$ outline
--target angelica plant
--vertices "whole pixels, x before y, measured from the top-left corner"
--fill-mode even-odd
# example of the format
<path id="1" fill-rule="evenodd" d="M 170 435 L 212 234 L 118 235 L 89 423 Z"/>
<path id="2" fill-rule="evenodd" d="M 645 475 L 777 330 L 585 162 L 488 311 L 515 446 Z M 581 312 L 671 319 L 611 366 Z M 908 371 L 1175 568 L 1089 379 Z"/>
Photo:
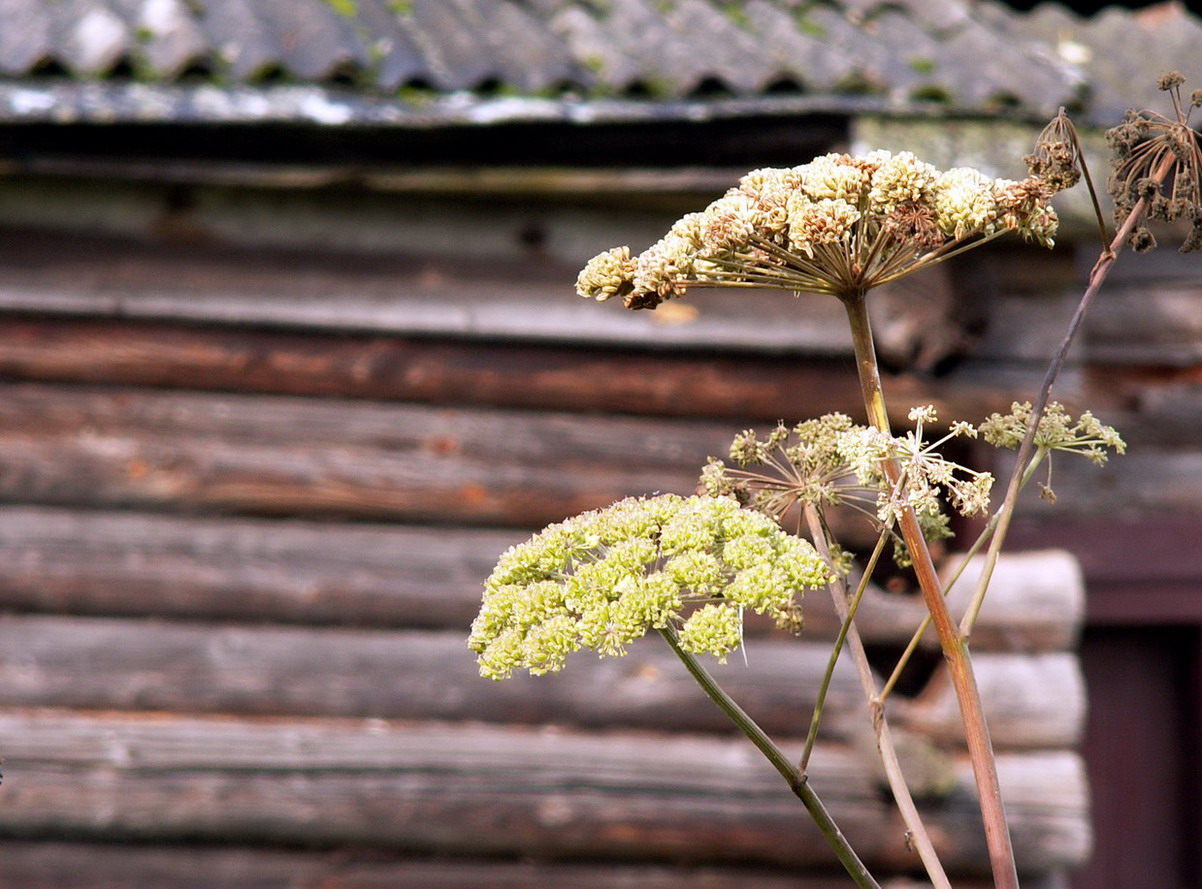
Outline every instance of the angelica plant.
<path id="1" fill-rule="evenodd" d="M 800 627 L 801 600 L 806 590 L 821 588 L 832 580 L 832 571 L 809 542 L 785 533 L 775 522 L 727 497 L 689 497 L 662 495 L 649 498 L 630 498 L 552 526 L 503 554 L 486 584 L 482 609 L 473 624 L 469 644 L 478 655 L 482 675 L 500 680 L 523 668 L 535 676 L 562 669 L 567 655 L 584 647 L 604 656 L 624 655 L 625 646 L 651 629 L 676 631 L 682 650 L 715 655 L 722 660 L 741 643 L 743 610 L 770 615 L 782 627 Z"/>
<path id="2" fill-rule="evenodd" d="M 697 287 L 750 288 L 829 294 L 846 308 L 867 425 L 841 413 L 736 436 L 726 459 L 712 459 L 701 473 L 701 496 L 633 499 L 553 525 L 503 556 L 486 584 L 484 602 L 469 639 L 484 676 L 502 680 L 521 668 L 535 674 L 559 671 L 581 647 L 615 657 L 634 639 L 655 629 L 703 689 L 770 761 L 805 805 L 858 887 L 877 885 L 806 781 L 810 750 L 821 726 L 822 700 L 845 642 L 856 664 L 890 788 L 931 882 L 938 889 L 951 887 L 910 794 L 890 737 L 885 703 L 901 669 L 928 624 L 935 627 L 961 711 L 996 889 L 1018 889 L 1018 878 L 990 739 L 969 651 L 971 633 L 1019 493 L 1039 464 L 1055 453 L 1080 454 L 1098 464 L 1126 448 L 1117 432 L 1087 412 L 1074 419 L 1047 398 L 1080 322 L 1122 246 L 1148 247 L 1147 219 L 1187 219 L 1193 225 L 1184 249 L 1198 248 L 1202 221 L 1202 150 L 1187 117 L 1202 101 L 1202 91 L 1182 102 L 1180 75 L 1167 75 L 1160 85 L 1173 96 L 1174 117 L 1135 113 L 1109 135 L 1117 153 L 1110 185 L 1118 207 L 1118 229 L 1111 239 L 1099 210 L 1103 249 L 1070 327 L 1036 398 L 981 421 L 958 419 L 940 433 L 934 408 L 917 406 L 908 414 L 913 428 L 899 435 L 891 431 L 867 307 L 872 289 L 1011 233 L 1050 249 L 1059 224 L 1050 199 L 1083 179 L 1099 207 L 1074 126 L 1063 112 L 1040 134 L 1024 180 L 997 179 L 970 168 L 940 170 L 908 153 L 829 154 L 796 167 L 755 169 L 708 207 L 680 218 L 661 239 L 637 255 L 624 245 L 604 251 L 585 264 L 575 284 L 579 296 L 603 302 L 617 298 L 630 310 L 652 309 Z M 794 765 L 719 685 L 697 655 L 725 657 L 742 643 L 742 614 L 755 610 L 797 630 L 802 594 L 827 585 L 842 621 L 800 765 Z M 883 687 L 870 666 L 854 622 L 860 598 L 890 538 L 899 564 L 911 566 L 929 614 Z M 959 626 L 951 619 L 928 542 L 947 534 L 947 510 L 990 517 L 969 555 L 989 544 L 982 579 Z M 1001 504 L 994 506 L 993 476 L 950 460 L 943 447 L 954 438 L 974 438 L 1019 452 Z M 839 506 L 858 510 L 878 531 L 878 542 L 853 593 L 848 556 L 831 534 L 826 512 Z"/>

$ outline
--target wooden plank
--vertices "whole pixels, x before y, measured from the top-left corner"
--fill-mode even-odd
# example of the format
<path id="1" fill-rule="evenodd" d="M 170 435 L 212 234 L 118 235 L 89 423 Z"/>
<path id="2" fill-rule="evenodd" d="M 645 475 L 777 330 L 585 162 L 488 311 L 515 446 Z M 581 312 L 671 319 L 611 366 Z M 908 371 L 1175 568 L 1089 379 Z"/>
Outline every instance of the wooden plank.
<path id="1" fill-rule="evenodd" d="M 174 618 L 347 625 L 466 628 L 479 609 L 482 585 L 503 550 L 529 537 L 526 531 L 221 517 L 217 518 L 32 507 L 0 507 L 0 609 L 85 615 L 143 615 Z"/>
<path id="2" fill-rule="evenodd" d="M 300 331 L 273 331 L 110 320 L 6 318 L 0 325 L 0 371 L 9 379 L 76 382 L 407 401 L 411 402 L 679 416 L 793 421 L 837 411 L 856 415 L 861 398 L 853 367 L 845 358 L 783 358 L 778 355 L 635 351 L 496 342 L 480 343 L 346 333 L 340 336 Z M 932 403 L 944 417 L 982 418 L 992 411 L 1005 409 L 1037 383 L 1003 376 L 995 365 L 960 367 L 953 381 L 916 374 L 895 375 L 885 381 L 900 425 L 913 405 Z"/>
<path id="3" fill-rule="evenodd" d="M 262 396 L 225 396 L 121 390 L 85 390 L 18 384 L 0 388 L 1 498 L 10 501 L 190 510 L 203 509 L 278 515 L 308 514 L 538 526 L 631 495 L 665 491 L 692 493 L 707 455 L 725 452 L 732 434 L 728 425 L 712 423 L 466 410 Z"/>
<path id="4" fill-rule="evenodd" d="M 46 706 L 71 708 L 418 719 L 477 719 L 498 722 L 549 723 L 594 727 L 626 726 L 674 731 L 730 731 L 730 723 L 706 698 L 658 637 L 641 640 L 626 657 L 599 659 L 588 652 L 577 654 L 562 674 L 549 677 L 516 676 L 502 684 L 483 680 L 465 643 L 466 628 L 450 632 L 395 631 L 175 624 L 131 620 L 7 616 L 0 619 L 0 706 Z M 1035 656 L 978 652 L 973 660 L 997 747 L 1059 748 L 1075 744 L 1084 720 L 1085 696 L 1074 654 L 1062 653 Z M 713 669 L 720 682 L 768 732 L 804 736 L 831 650 L 827 641 L 809 636 L 798 639 L 751 639 L 745 664 L 739 654 Z M 890 705 L 897 726 L 952 744 L 961 739 L 955 696 L 939 674 L 917 701 L 896 700 Z M 850 659 L 841 659 L 824 708 L 825 737 L 853 740 L 869 731 L 868 712 Z"/>
<path id="5" fill-rule="evenodd" d="M 141 615 L 199 619 L 464 629 L 478 610 L 483 582 L 502 550 L 526 537 L 528 532 L 237 518 L 211 518 L 29 507 L 0 507 L 0 608 L 98 615 Z M 974 648 L 1027 651 L 1063 651 L 1074 644 L 1081 619 L 1080 577 L 1073 561 L 1061 554 L 1004 554 L 973 638 Z M 905 644 L 921 621 L 926 610 L 917 595 L 891 594 L 870 586 L 858 619 L 862 635 L 872 643 Z M 828 595 L 814 591 L 805 601 L 807 631 L 832 639 L 839 623 Z M 950 593 L 950 608 L 957 614 L 965 608 L 973 589 L 964 581 Z M 937 646 L 932 632 L 923 639 L 929 650 Z M 752 622 L 750 633 L 763 633 L 763 625 Z"/>
<path id="6" fill-rule="evenodd" d="M 1151 280 L 1136 281 L 1110 289 L 1087 318 L 1085 333 L 1089 358 L 1101 364 L 1130 363 L 1186 366 L 1198 364 L 1202 359 L 1202 298 L 1197 290 L 1196 271 L 1193 279 L 1161 281 Z"/>
<path id="7" fill-rule="evenodd" d="M 505 231 L 494 245 L 479 237 L 487 229 L 478 218 L 457 220 L 469 233 L 448 235 L 430 220 L 446 213 L 446 204 L 435 205 L 409 243 L 390 245 L 386 255 L 338 254 L 336 245 L 301 252 L 265 246 L 251 250 L 190 243 L 185 247 L 101 238 L 50 236 L 18 231 L 5 233 L 6 255 L 21 261 L 0 261 L 0 309 L 39 313 L 351 331 L 467 337 L 472 339 L 624 344 L 657 348 L 751 349 L 847 356 L 852 349 L 844 312 L 838 301 L 826 296 L 760 292 L 738 293 L 700 289 L 670 312 L 630 312 L 615 304 L 600 306 L 574 295 L 577 261 L 548 261 L 545 251 L 515 248 L 515 236 Z M 671 222 L 671 214 L 660 224 L 639 213 L 636 250 L 656 240 Z M 423 249 L 433 237 L 446 239 L 450 254 L 395 258 L 398 253 Z M 622 238 L 615 232 L 580 250 L 579 263 Z M 463 256 L 464 241 L 476 243 L 476 255 Z"/>
<path id="8" fill-rule="evenodd" d="M 1163 445 L 1142 443 L 1121 456 L 1113 456 L 1101 468 L 1076 455 L 1053 454 L 1050 484 L 1057 496 L 1053 503 L 1043 499 L 1036 488 L 1029 488 L 1020 498 L 1016 514 L 1046 520 L 1057 516 L 1066 521 L 1101 515 L 1131 516 L 1173 513 L 1184 515 L 1196 513 L 1202 500 L 1202 453 L 1193 445 Z M 998 478 L 1009 478 L 1013 465 L 1013 451 L 996 452 L 992 470 Z M 1034 481 L 1048 482 L 1046 464 L 1034 475 Z"/>
<path id="9" fill-rule="evenodd" d="M 473 166 L 469 167 L 426 164 L 365 169 L 361 163 L 350 165 L 312 162 L 200 161 L 158 157 L 152 160 L 130 157 L 34 154 L 22 156 L 20 168 L 23 173 L 96 179 L 195 185 L 237 186 L 264 189 L 325 189 L 352 186 L 397 194 L 475 199 L 487 194 L 510 200 L 549 198 L 557 201 L 612 202 L 662 205 L 666 200 L 681 201 L 684 213 L 725 193 L 747 170 L 743 167 L 669 167 Z"/>
<path id="10" fill-rule="evenodd" d="M 746 742 L 683 736 L 593 736 L 454 724 L 234 721 L 10 711 L 0 713 L 0 732 L 6 739 L 8 770 L 0 828 L 9 835 L 158 840 L 187 837 L 214 841 L 358 843 L 430 853 L 618 857 L 830 867 L 832 854 L 775 773 Z M 998 764 L 1021 868 L 1042 871 L 1079 863 L 1089 849 L 1086 791 L 1080 760 L 1070 752 L 1001 755 Z M 913 868 L 914 854 L 906 850 L 902 825 L 865 774 L 860 754 L 827 745 L 815 752 L 812 780 L 852 843 L 873 866 Z M 971 769 L 965 761 L 957 765 L 958 788 L 926 811 L 935 839 L 953 871 L 976 870 L 984 862 L 981 830 L 971 810 Z"/>
<path id="11" fill-rule="evenodd" d="M 1083 657 L 1090 683 L 1091 703 L 1085 750 L 1095 807 L 1096 851 L 1081 873 L 1102 889 L 1125 889 L 1130 886 L 1179 886 L 1192 884 L 1199 860 L 1197 787 L 1198 732 L 1195 677 L 1191 676 L 1199 654 L 1195 627 L 1092 627 L 1083 643 Z M 1115 762 L 1128 764 L 1122 773 L 1115 775 Z"/>
<path id="12" fill-rule="evenodd" d="M 745 889 L 797 889 L 799 875 L 796 870 L 651 864 L 574 863 L 405 856 L 380 850 L 300 851 L 273 847 L 205 846 L 189 844 L 112 844 L 73 842 L 0 840 L 0 889 L 195 889 L 202 873 L 204 889 L 291 889 L 310 885 L 343 889 L 460 889 L 477 886 L 500 889 L 722 889 L 736 885 Z M 804 889 L 847 889 L 847 876 L 806 873 Z M 963 883 L 963 889 L 987 889 L 984 883 Z"/>

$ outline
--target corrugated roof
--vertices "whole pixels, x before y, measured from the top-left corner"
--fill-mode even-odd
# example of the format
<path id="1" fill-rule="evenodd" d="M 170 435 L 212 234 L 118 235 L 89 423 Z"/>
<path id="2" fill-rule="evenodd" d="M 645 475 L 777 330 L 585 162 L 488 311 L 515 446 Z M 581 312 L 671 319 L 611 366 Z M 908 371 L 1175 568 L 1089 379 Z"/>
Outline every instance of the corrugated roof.
<path id="1" fill-rule="evenodd" d="M 1155 78 L 1168 67 L 1198 74 L 1202 22 L 1175 2 L 1134 12 L 1113 8 L 1087 20 L 1052 2 L 1022 14 L 992 0 L 373 0 L 0 0 L 0 120 L 303 120 L 327 123 L 429 124 L 477 118 L 582 117 L 582 102 L 602 117 L 644 114 L 648 99 L 664 114 L 763 113 L 766 108 L 824 107 L 828 109 L 941 107 L 957 111 L 1014 110 L 1048 116 L 1061 104 L 1082 105 L 1097 118 L 1110 118 L 1146 95 Z"/>

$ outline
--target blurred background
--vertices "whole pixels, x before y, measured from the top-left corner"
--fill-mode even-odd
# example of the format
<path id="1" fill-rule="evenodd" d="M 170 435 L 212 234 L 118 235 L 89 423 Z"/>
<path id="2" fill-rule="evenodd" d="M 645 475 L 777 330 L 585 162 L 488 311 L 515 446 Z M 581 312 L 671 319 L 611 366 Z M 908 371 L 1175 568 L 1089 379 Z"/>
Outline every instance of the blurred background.
<path id="1" fill-rule="evenodd" d="M 698 469 L 742 428 L 855 409 L 858 396 L 842 308 L 826 297 L 702 292 L 650 314 L 584 302 L 572 290 L 581 263 L 618 243 L 639 250 L 757 166 L 799 164 L 829 150 L 910 149 L 929 162 L 1018 177 L 1038 131 L 1064 105 L 1085 130 L 1097 181 L 1107 178 L 1102 131 L 1132 105 L 1170 112 L 1154 81 L 1174 67 L 1201 88 L 1202 19 L 1182 5 L 818 0 L 1 0 L 0 5 L 0 698 L 0 887 L 748 887 L 846 885 L 794 801 L 658 646 L 640 646 L 625 660 L 575 664 L 562 676 L 494 685 L 479 678 L 465 640 L 483 582 L 500 551 L 548 523 L 630 494 L 694 490 Z M 1088 406 L 1125 435 L 1130 452 L 1099 470 L 1079 460 L 1054 464 L 1055 505 L 1032 499 L 1016 522 L 997 597 L 976 637 L 1027 885 L 1116 889 L 1202 885 L 1202 437 L 1202 278 L 1196 258 L 1173 251 L 1185 232 L 1164 230 L 1158 252 L 1120 258 L 1055 394 L 1075 411 Z M 893 407 L 935 403 L 944 419 L 979 420 L 1033 394 L 1100 249 L 1085 195 L 1069 194 L 1054 252 L 1003 240 L 878 294 L 873 307 Z M 965 886 L 988 870 L 948 694 L 929 646 L 894 712 L 940 845 Z M 874 770 L 853 677 L 835 689 L 830 735 L 815 760 L 815 783 L 878 871 L 901 879 L 918 869 Z M 830 617 L 813 594 L 811 635 L 798 642 L 761 630 L 723 676 L 774 736 L 803 738 Z M 921 615 L 901 576 L 877 590 L 865 633 L 884 664 Z M 872 544 L 871 529 L 848 524 L 851 545 Z"/>

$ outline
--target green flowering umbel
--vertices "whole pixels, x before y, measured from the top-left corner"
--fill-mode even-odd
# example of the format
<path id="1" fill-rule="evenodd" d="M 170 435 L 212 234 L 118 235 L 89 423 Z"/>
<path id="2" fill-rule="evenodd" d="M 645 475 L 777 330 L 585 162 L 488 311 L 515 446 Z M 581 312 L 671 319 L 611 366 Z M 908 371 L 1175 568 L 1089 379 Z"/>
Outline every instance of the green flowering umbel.
<path id="1" fill-rule="evenodd" d="M 1049 202 L 1054 189 L 1034 175 L 1020 181 L 991 178 L 970 167 L 941 171 L 905 152 L 874 151 L 860 157 L 830 153 L 798 167 L 756 169 L 703 211 L 682 216 L 662 239 L 635 258 L 624 246 L 598 255 L 579 273 L 577 293 L 601 301 L 620 296 L 629 309 L 652 308 L 667 298 L 682 296 L 689 286 L 756 287 L 844 295 L 863 292 L 1010 231 L 1051 247 L 1058 222 Z"/>
<path id="2" fill-rule="evenodd" d="M 1074 420 L 1059 402 L 1050 402 L 1041 416 L 1034 441 L 1037 450 L 1043 452 L 1057 451 L 1081 454 L 1100 467 L 1107 462 L 1107 448 L 1120 455 L 1126 452 L 1125 442 L 1113 427 L 1103 424 L 1090 412 L 1086 411 Z M 981 436 L 990 444 L 998 447 L 1014 449 L 1018 448 L 1025 434 L 1032 408 L 1029 402 L 1013 402 L 1009 414 L 994 413 L 979 427 Z"/>
<path id="3" fill-rule="evenodd" d="M 482 677 L 507 679 L 516 668 L 538 675 L 561 670 L 569 653 L 589 647 L 602 656 L 625 654 L 625 645 L 654 629 L 676 628 L 684 651 L 712 653 L 722 659 L 742 642 L 742 610 L 771 615 L 781 626 L 800 626 L 800 599 L 804 592 L 831 581 L 831 571 L 809 542 L 785 533 L 771 518 L 744 508 L 728 497 L 662 495 L 648 498 L 631 498 L 548 527 L 526 542 L 507 550 L 486 582 L 481 610 L 473 623 L 468 646 L 477 653 Z"/>

